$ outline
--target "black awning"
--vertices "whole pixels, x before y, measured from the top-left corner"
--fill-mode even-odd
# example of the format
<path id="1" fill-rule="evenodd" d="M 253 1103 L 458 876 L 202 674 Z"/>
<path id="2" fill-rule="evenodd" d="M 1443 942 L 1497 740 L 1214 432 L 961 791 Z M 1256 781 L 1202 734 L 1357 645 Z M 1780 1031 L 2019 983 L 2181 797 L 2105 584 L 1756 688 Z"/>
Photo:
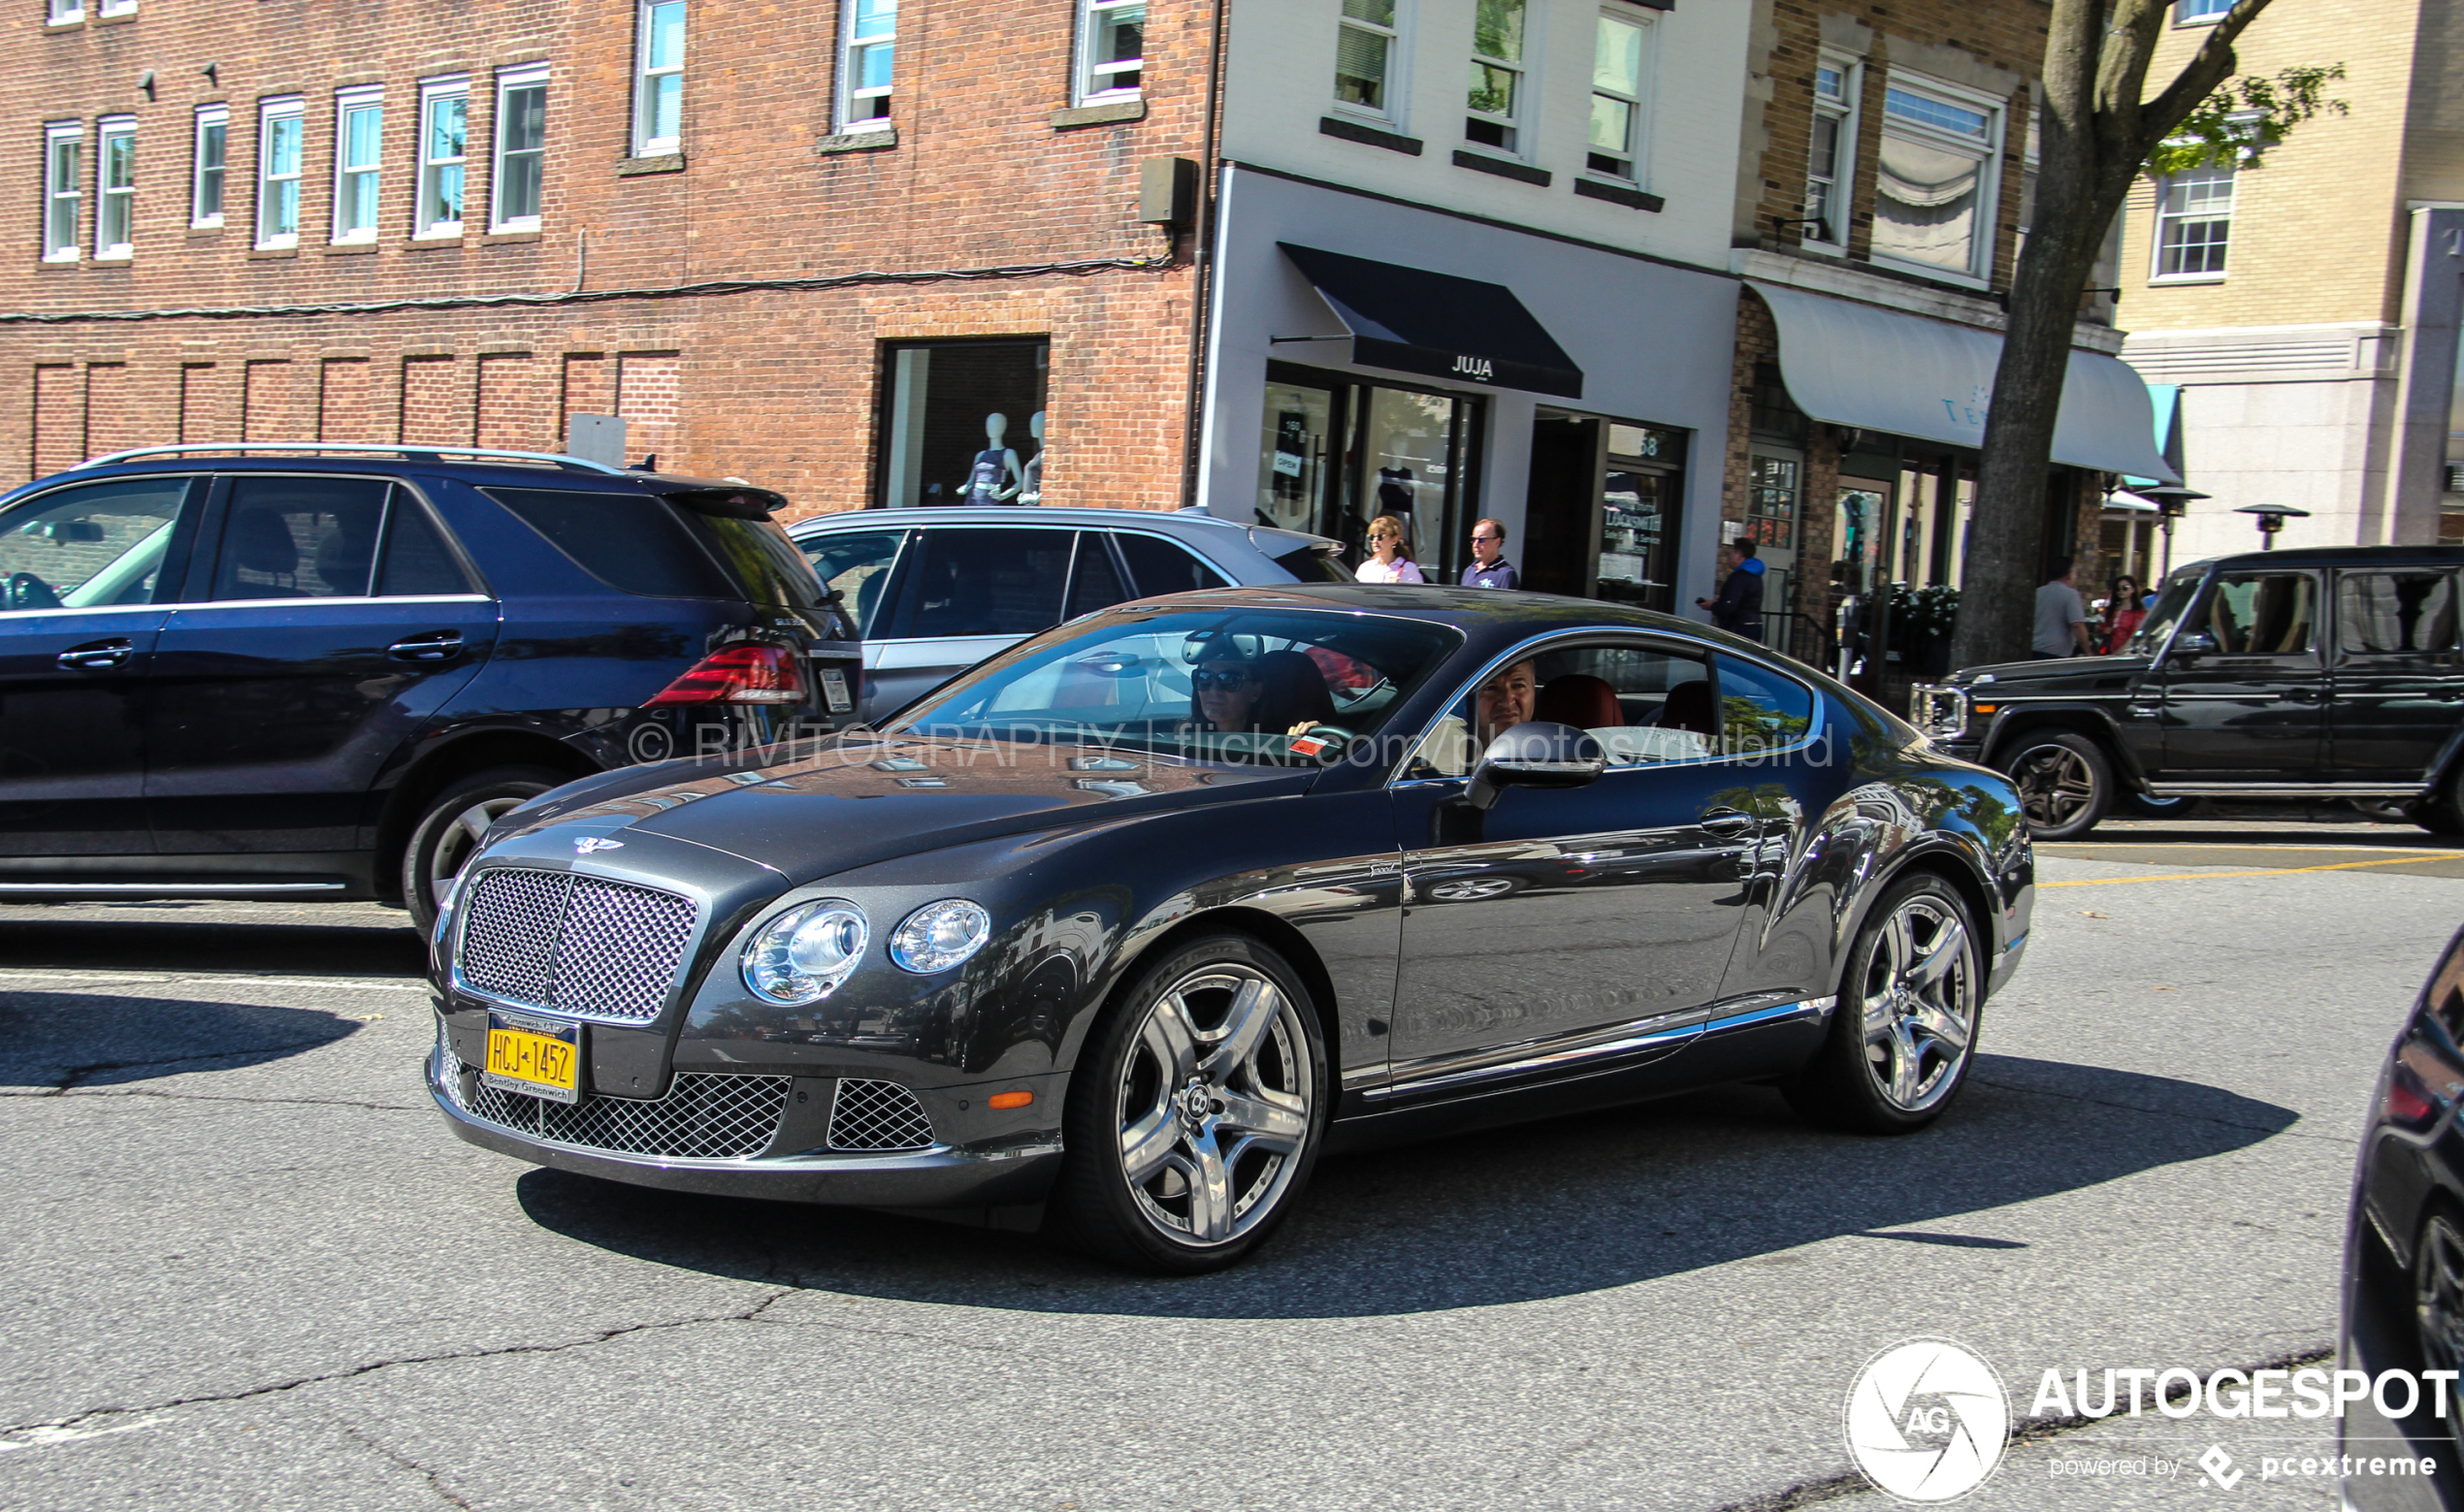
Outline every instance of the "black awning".
<path id="1" fill-rule="evenodd" d="M 1352 361 L 1361 366 L 1572 398 L 1582 396 L 1583 373 L 1508 286 L 1286 243 L 1278 243 L 1352 335 Z"/>

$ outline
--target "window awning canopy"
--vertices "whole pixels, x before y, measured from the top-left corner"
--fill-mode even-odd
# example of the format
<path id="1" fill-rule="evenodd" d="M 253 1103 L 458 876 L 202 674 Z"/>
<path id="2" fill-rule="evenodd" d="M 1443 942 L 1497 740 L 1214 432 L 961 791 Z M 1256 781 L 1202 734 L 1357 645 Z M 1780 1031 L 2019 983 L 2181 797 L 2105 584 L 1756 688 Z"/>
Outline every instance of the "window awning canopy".
<path id="1" fill-rule="evenodd" d="M 1780 372 L 1792 400 L 1808 416 L 1825 422 L 1974 449 L 1981 446 L 2003 338 L 1993 333 L 1748 279 L 1748 285 L 1770 307 L 1778 328 Z M 2059 464 L 2166 482 L 2181 482 L 2180 474 L 2154 446 L 2155 421 L 2148 389 L 2138 373 L 2117 358 L 2074 349 L 2070 352 L 2051 457 Z"/>
<path id="2" fill-rule="evenodd" d="M 1314 288 L 1351 337 L 1352 361 L 1359 366 L 1579 399 L 1585 375 L 1509 288 L 1504 285 L 1287 243 L 1278 245 Z"/>

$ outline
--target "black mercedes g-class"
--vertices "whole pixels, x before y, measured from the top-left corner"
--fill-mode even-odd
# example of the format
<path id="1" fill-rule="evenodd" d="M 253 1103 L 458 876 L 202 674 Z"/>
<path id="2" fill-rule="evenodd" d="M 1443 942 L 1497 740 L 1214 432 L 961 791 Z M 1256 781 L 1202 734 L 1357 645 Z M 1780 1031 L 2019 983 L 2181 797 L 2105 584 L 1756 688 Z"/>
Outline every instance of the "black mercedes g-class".
<path id="1" fill-rule="evenodd" d="M 2436 833 L 2464 833 L 2464 768 L 2458 750 L 2464 725 L 2464 653 L 2459 652 L 2456 574 L 2464 565 L 2464 546 L 2311 548 L 2241 555 L 2186 564 L 2165 577 L 2158 599 L 2124 654 L 2026 661 L 1964 669 L 1912 692 L 1912 717 L 1944 750 L 2011 774 L 2038 839 L 2069 839 L 2090 830 L 2122 801 L 2164 805 L 2207 796 L 2351 799 L 2390 805 Z"/>

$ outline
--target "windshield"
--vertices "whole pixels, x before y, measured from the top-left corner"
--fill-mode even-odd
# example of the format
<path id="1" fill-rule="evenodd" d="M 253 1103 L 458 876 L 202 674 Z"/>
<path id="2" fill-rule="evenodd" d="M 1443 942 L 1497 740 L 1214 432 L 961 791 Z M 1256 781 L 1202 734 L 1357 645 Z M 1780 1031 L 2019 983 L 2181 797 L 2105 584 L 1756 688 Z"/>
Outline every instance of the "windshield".
<path id="1" fill-rule="evenodd" d="M 1024 642 L 905 711 L 887 726 L 892 732 L 1090 744 L 1244 764 L 1321 765 L 1360 749 L 1462 642 L 1459 633 L 1443 627 L 1357 613 L 1238 609 L 1198 610 L 1127 606 L 1086 618 Z"/>
<path id="2" fill-rule="evenodd" d="M 2128 649 L 2134 653 L 2152 653 L 2160 648 L 2193 597 L 2204 574 L 2202 568 L 2178 575 L 2165 584 L 2157 600 L 2128 643 Z"/>

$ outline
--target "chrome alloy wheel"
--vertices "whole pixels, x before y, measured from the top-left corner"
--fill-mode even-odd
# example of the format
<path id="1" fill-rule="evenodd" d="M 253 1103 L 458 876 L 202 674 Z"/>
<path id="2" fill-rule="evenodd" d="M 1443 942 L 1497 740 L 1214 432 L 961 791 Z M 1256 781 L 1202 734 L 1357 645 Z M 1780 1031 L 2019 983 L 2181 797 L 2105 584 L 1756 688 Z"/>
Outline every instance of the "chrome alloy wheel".
<path id="1" fill-rule="evenodd" d="M 1267 1217 L 1283 1194 L 1313 1133 L 1316 1092 L 1301 1013 L 1269 977 L 1248 966 L 1223 961 L 1200 967 L 1165 988 L 1148 1008 L 1124 1065 L 1115 1106 L 1121 1172 L 1141 1212 L 1157 1230 L 1185 1244 L 1217 1245 L 1239 1238 Z"/>
<path id="2" fill-rule="evenodd" d="M 1904 899 L 1880 930 L 1865 968 L 1860 995 L 1866 1068 L 1885 1101 L 1902 1112 L 1924 1112 L 1955 1089 L 1975 1031 L 1978 998 L 1974 954 L 1967 930 L 1957 912 L 1940 899 L 1921 892 Z"/>
<path id="3" fill-rule="evenodd" d="M 2425 1225 L 2415 1263 L 2415 1308 L 2417 1334 L 2425 1365 L 2431 1369 L 2454 1369 L 2464 1367 L 2464 1232 L 2449 1213 L 2436 1210 Z"/>
<path id="4" fill-rule="evenodd" d="M 498 796 L 474 802 L 463 810 L 436 834 L 430 848 L 430 887 L 437 905 L 441 906 L 452 890 L 461 871 L 479 846 L 482 837 L 496 820 L 528 800 L 525 796 Z"/>
<path id="5" fill-rule="evenodd" d="M 2094 776 L 2083 755 L 2059 744 L 2045 744 L 2026 752 L 2011 773 L 2026 820 L 2037 829 L 2055 829 L 2071 823 L 2095 801 Z"/>

